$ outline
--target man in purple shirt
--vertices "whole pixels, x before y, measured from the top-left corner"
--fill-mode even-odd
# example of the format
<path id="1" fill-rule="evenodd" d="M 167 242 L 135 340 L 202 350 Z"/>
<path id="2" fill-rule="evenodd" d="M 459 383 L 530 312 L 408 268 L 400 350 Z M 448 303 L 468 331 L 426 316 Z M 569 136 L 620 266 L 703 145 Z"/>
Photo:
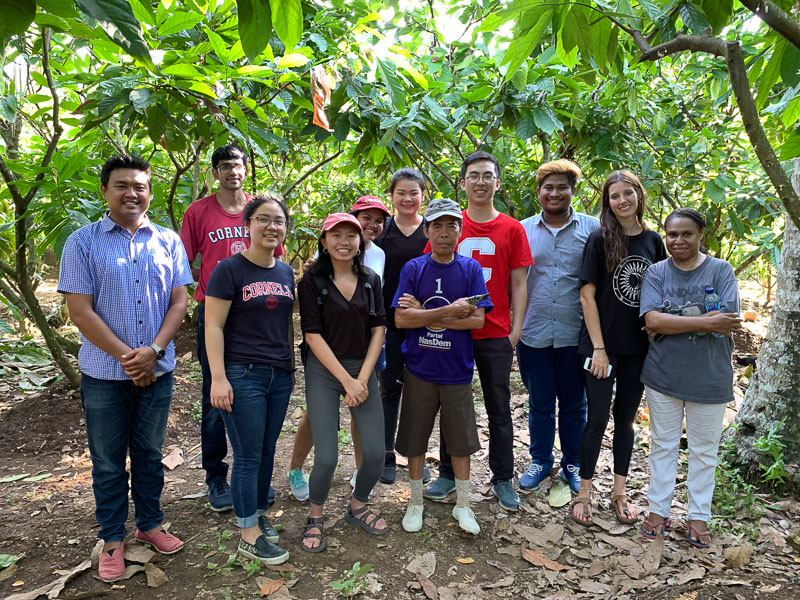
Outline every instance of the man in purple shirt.
<path id="1" fill-rule="evenodd" d="M 99 577 L 105 581 L 115 581 L 123 576 L 125 527 L 128 514 L 128 474 L 125 468 L 128 451 L 131 459 L 131 491 L 136 510 L 136 539 L 167 555 L 181 550 L 183 542 L 164 530 L 160 499 L 164 481 L 161 449 L 164 438 L 172 392 L 175 350 L 172 341 L 186 313 L 188 285 L 193 281 L 186 254 L 177 233 L 153 223 L 145 216 L 151 200 L 151 175 L 148 163 L 137 156 L 120 155 L 108 159 L 101 170 L 101 191 L 109 206 L 103 219 L 80 228 L 67 238 L 61 261 L 58 291 L 65 294 L 71 319 L 82 333 L 79 363 L 82 374 L 81 389 L 91 460 L 97 519 L 101 527 L 98 536 L 105 542 L 98 564 Z"/>

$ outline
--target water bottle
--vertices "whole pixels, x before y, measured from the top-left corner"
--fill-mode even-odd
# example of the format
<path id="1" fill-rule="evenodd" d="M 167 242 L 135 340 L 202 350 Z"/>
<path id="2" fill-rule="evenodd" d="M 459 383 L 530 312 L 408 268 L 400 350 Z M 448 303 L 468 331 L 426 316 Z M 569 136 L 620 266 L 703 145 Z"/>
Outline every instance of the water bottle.
<path id="1" fill-rule="evenodd" d="M 705 288 L 704 305 L 705 303 L 706 312 L 716 311 L 720 310 L 720 298 L 712 286 L 708 286 Z M 720 338 L 726 337 L 723 334 L 714 333 L 713 336 Z"/>

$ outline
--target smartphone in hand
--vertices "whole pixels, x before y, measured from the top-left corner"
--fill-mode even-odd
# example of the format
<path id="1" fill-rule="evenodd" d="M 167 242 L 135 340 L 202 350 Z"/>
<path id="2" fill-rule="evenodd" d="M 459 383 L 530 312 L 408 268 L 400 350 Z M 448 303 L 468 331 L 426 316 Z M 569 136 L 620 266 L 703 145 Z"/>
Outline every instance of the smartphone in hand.
<path id="1" fill-rule="evenodd" d="M 584 365 L 584 369 L 587 371 L 591 371 L 592 365 L 592 361 L 591 357 L 587 357 L 585 362 Z M 608 363 L 607 372 L 607 376 L 610 376 L 612 371 L 612 365 Z"/>

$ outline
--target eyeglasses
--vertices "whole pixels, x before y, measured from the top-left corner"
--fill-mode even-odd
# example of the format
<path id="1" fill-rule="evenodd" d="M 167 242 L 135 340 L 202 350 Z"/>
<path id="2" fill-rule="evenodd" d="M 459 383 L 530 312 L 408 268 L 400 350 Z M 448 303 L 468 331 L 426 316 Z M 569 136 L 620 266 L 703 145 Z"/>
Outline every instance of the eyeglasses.
<path id="1" fill-rule="evenodd" d="M 253 218 L 259 225 L 263 227 L 267 227 L 272 224 L 277 228 L 282 228 L 286 227 L 287 223 L 286 219 L 282 218 L 277 218 L 275 219 L 260 215 Z"/>
<path id="2" fill-rule="evenodd" d="M 466 176 L 465 179 L 470 182 L 474 184 L 480 182 L 490 183 L 494 182 L 497 178 L 494 174 L 488 173 L 481 175 L 475 174 L 473 173 Z"/>
<path id="3" fill-rule="evenodd" d="M 216 167 L 219 172 L 224 174 L 229 172 L 235 169 L 240 170 L 245 170 L 245 165 L 241 163 L 221 163 Z"/>

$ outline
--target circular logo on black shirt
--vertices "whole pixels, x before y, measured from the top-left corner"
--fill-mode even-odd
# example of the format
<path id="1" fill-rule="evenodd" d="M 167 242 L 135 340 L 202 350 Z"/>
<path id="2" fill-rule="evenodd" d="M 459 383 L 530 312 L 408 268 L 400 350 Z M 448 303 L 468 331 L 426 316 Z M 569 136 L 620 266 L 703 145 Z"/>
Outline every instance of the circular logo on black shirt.
<path id="1" fill-rule="evenodd" d="M 271 309 L 275 309 L 278 305 L 279 301 L 277 296 L 273 295 L 269 295 L 266 297 L 265 304 L 266 308 Z"/>
<path id="2" fill-rule="evenodd" d="M 231 255 L 239 253 L 243 251 L 247 248 L 246 244 L 241 240 L 237 240 L 231 244 L 230 251 Z"/>
<path id="3" fill-rule="evenodd" d="M 645 257 L 633 255 L 625 258 L 616 268 L 612 277 L 614 294 L 619 301 L 628 306 L 633 307 L 638 307 L 641 289 L 645 272 L 652 263 Z"/>

